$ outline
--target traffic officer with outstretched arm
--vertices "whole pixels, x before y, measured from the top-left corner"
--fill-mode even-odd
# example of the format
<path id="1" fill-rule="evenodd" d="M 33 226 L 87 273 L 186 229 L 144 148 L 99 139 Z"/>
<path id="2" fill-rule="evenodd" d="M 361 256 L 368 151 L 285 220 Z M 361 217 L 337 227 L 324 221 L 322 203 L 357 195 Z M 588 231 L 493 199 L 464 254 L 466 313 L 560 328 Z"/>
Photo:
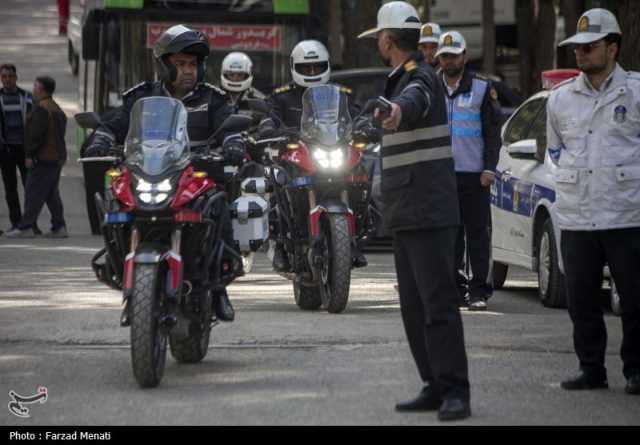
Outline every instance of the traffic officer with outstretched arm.
<path id="1" fill-rule="evenodd" d="M 578 21 L 578 34 L 560 44 L 573 46 L 580 75 L 559 85 L 551 94 L 548 103 L 548 154 L 555 165 L 553 171 L 556 184 L 556 212 L 561 233 L 561 249 L 568 294 L 569 311 L 574 327 L 574 345 L 579 361 L 581 373 L 576 377 L 562 382 L 564 390 L 588 390 L 608 387 L 605 359 L 607 336 L 601 303 L 601 290 L 604 264 L 608 264 L 620 296 L 622 315 L 623 336 L 621 354 L 627 381 L 626 393 L 640 395 L 640 73 L 624 71 L 617 63 L 622 37 L 620 28 L 614 15 L 605 9 L 593 9 L 586 12 Z"/>
<path id="2" fill-rule="evenodd" d="M 396 1 L 383 5 L 378 13 L 378 27 L 359 36 L 377 38 L 381 58 L 393 68 L 386 85 L 385 96 L 391 103 L 391 113 L 381 123 L 385 131 L 382 147 L 382 195 L 385 211 L 384 225 L 392 234 L 402 316 L 410 348 L 425 386 L 415 400 L 396 405 L 397 411 L 439 411 L 439 420 L 463 419 L 470 416 L 470 391 L 462 322 L 457 303 L 458 296 L 454 276 L 454 250 L 456 235 L 460 222 L 455 176 L 443 88 L 432 67 L 426 63 L 417 48 L 421 25 L 415 8 L 406 2 Z"/>

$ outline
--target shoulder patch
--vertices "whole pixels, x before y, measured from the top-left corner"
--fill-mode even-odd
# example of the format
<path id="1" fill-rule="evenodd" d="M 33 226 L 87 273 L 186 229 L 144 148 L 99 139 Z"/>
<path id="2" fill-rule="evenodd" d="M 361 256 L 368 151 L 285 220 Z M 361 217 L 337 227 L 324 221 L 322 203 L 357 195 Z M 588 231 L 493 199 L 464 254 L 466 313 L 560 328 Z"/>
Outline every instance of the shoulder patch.
<path id="1" fill-rule="evenodd" d="M 347 94 L 351 95 L 353 94 L 353 90 L 347 87 L 340 87 L 340 91 Z"/>
<path id="2" fill-rule="evenodd" d="M 221 95 L 223 95 L 223 96 L 227 94 L 227 92 L 220 88 L 212 84 L 208 83 L 205 82 L 204 84 L 206 87 L 211 89 L 215 91 Z"/>
<path id="3" fill-rule="evenodd" d="M 635 80 L 639 80 L 640 82 L 640 72 L 630 71 L 627 72 L 627 77 Z"/>
<path id="4" fill-rule="evenodd" d="M 153 85 L 152 82 L 148 81 L 144 81 L 134 86 L 128 90 L 124 92 L 122 96 L 125 97 L 129 96 L 138 91 L 140 91 L 149 88 Z"/>
<path id="5" fill-rule="evenodd" d="M 411 60 L 404 65 L 404 70 L 407 72 L 411 72 L 416 70 L 417 68 L 417 63 L 414 61 L 416 60 Z"/>
<path id="6" fill-rule="evenodd" d="M 493 87 L 491 87 L 489 93 L 492 100 L 497 101 L 498 99 L 498 94 L 495 88 Z"/>
<path id="7" fill-rule="evenodd" d="M 286 85 L 275 89 L 273 92 L 274 95 L 282 94 L 291 90 L 291 86 L 290 85 Z"/>

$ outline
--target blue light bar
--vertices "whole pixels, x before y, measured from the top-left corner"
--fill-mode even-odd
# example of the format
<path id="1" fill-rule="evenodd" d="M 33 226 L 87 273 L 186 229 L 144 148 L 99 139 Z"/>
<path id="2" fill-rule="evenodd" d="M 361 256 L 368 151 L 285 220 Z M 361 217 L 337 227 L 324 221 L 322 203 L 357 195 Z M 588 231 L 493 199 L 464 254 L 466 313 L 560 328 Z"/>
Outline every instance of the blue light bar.
<path id="1" fill-rule="evenodd" d="M 290 187 L 295 188 L 300 188 L 304 187 L 311 186 L 314 184 L 314 178 L 312 177 L 300 177 L 293 179 L 290 184 Z"/>
<path id="2" fill-rule="evenodd" d="M 131 222 L 133 219 L 132 215 L 128 213 L 107 213 L 105 216 L 105 223 L 108 224 L 119 224 Z"/>

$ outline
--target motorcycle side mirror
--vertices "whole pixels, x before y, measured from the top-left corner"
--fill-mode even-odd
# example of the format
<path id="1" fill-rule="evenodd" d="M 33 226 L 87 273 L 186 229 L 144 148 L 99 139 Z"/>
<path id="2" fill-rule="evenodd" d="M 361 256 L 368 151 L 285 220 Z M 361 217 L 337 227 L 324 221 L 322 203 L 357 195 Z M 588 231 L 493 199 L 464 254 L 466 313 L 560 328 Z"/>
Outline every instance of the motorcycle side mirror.
<path id="1" fill-rule="evenodd" d="M 93 112 L 85 112 L 83 113 L 79 113 L 74 115 L 74 119 L 79 126 L 84 129 L 90 129 L 94 130 L 98 128 L 102 123 L 100 117 L 97 113 Z"/>
<path id="2" fill-rule="evenodd" d="M 210 137 L 208 141 L 209 144 L 214 143 L 218 135 L 224 132 L 229 133 L 240 133 L 249 130 L 253 122 L 253 120 L 250 116 L 235 114 L 228 117 L 221 125 Z"/>

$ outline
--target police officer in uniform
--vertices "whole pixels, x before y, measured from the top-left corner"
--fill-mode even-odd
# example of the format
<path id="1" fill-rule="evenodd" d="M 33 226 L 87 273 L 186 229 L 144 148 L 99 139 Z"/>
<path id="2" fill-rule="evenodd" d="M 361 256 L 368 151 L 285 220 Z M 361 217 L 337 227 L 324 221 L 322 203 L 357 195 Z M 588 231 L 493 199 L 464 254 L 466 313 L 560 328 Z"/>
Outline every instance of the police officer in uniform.
<path id="1" fill-rule="evenodd" d="M 280 130 L 290 128 L 300 130 L 302 111 L 302 99 L 307 88 L 328 83 L 331 75 L 330 60 L 329 54 L 326 48 L 320 41 L 308 40 L 299 43 L 295 46 L 291 54 L 291 71 L 293 82 L 276 89 L 266 100 L 270 113 L 269 117 L 261 121 L 259 132 L 261 137 L 271 137 Z M 273 265 L 274 269 L 279 272 L 287 272 L 291 269 L 284 247 L 281 243 L 276 243 L 274 252 Z M 367 267 L 367 260 L 355 243 L 352 242 L 352 258 L 353 268 Z M 349 100 L 350 116 L 354 119 L 359 113 L 359 109 L 353 100 Z M 342 86 L 341 91 L 351 97 L 353 93 L 351 89 Z"/>
<path id="2" fill-rule="evenodd" d="M 265 96 L 251 85 L 254 79 L 252 70 L 253 64 L 249 56 L 241 52 L 232 52 L 225 57 L 222 62 L 220 86 L 226 92 L 229 104 L 234 108 L 234 113 L 245 114 L 253 116 L 253 110 L 251 110 L 249 100 L 264 100 Z"/>
<path id="3" fill-rule="evenodd" d="M 577 34 L 560 44 L 573 46 L 580 75 L 557 86 L 548 99 L 548 153 L 555 166 L 553 172 L 556 184 L 556 209 L 561 235 L 561 249 L 567 287 L 569 312 L 574 326 L 573 338 L 581 372 L 577 377 L 566 380 L 560 385 L 566 390 L 588 390 L 608 387 L 605 359 L 607 336 L 601 304 L 602 269 L 607 262 L 620 295 L 623 332 L 621 353 L 627 393 L 636 395 L 640 393 L 640 73 L 624 71 L 616 62 L 622 39 L 621 31 L 615 16 L 605 9 L 591 9 L 579 19 Z"/>
<path id="4" fill-rule="evenodd" d="M 455 271 L 461 297 L 465 297 L 468 288 L 470 310 L 481 311 L 487 309 L 487 301 L 492 295 L 493 290 L 490 278 L 491 254 L 490 223 L 490 187 L 495 181 L 495 170 L 498 162 L 501 143 L 500 129 L 501 115 L 497 92 L 489 80 L 466 69 L 466 41 L 459 32 L 453 31 L 441 35 L 437 56 L 441 70 L 440 74 L 446 95 L 447 108 L 452 136 L 452 145 L 461 215 L 463 226 L 459 232 L 456 247 L 456 260 Z M 473 276 L 471 280 L 461 273 L 464 263 L 465 243 Z"/>
<path id="5" fill-rule="evenodd" d="M 425 386 L 415 400 L 395 405 L 398 411 L 438 411 L 440 421 L 462 419 L 470 416 L 470 391 L 462 322 L 457 303 L 458 296 L 453 272 L 455 240 L 460 221 L 450 137 L 443 87 L 432 67 L 426 63 L 417 48 L 421 25 L 415 8 L 406 2 L 396 1 L 383 5 L 378 13 L 378 27 L 359 36 L 377 38 L 381 58 L 393 68 L 386 85 L 385 96 L 392 104 L 392 111 L 382 124 L 386 131 L 382 146 L 382 195 L 385 211 L 385 226 L 394 236 L 394 249 L 403 321 L 412 353 Z"/>
<path id="6" fill-rule="evenodd" d="M 232 114 L 233 110 L 227 102 L 226 93 L 216 87 L 204 82 L 207 58 L 210 50 L 207 38 L 201 33 L 181 25 L 177 25 L 170 28 L 161 35 L 154 48 L 156 67 L 160 80 L 156 82 L 143 82 L 123 94 L 123 106 L 116 110 L 106 122 L 95 132 L 94 139 L 87 149 L 87 156 L 103 156 L 116 142 L 123 143 L 129 128 L 130 111 L 136 101 L 144 97 L 157 96 L 166 96 L 173 97 L 182 101 L 188 112 L 188 128 L 190 143 L 194 146 L 204 145 L 217 128 Z M 216 298 L 216 314 L 221 321 L 233 321 L 235 315 L 226 291 Z M 225 161 L 232 164 L 240 164 L 245 156 L 244 147 L 235 143 L 224 148 Z M 231 224 L 228 217 L 223 234 L 226 244 L 231 247 L 235 245 Z M 241 274 L 241 263 L 234 258 L 229 258 L 236 271 Z M 223 140 L 224 134 L 218 139 Z"/>
<path id="7" fill-rule="evenodd" d="M 439 42 L 442 33 L 440 27 L 437 23 L 429 22 L 422 26 L 420 34 L 419 47 L 421 52 L 423 53 L 424 61 L 432 66 L 436 71 L 438 67 L 438 58 L 435 56 L 438 50 Z"/>

